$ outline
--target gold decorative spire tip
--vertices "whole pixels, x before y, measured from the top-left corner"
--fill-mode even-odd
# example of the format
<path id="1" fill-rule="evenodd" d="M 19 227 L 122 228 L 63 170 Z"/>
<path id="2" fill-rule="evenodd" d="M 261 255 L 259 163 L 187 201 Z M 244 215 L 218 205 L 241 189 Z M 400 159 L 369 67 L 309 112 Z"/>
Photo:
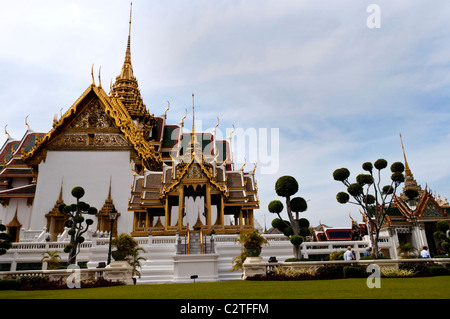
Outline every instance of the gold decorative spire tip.
<path id="1" fill-rule="evenodd" d="M 101 65 L 99 68 L 98 80 L 99 78 L 99 83 L 98 87 L 101 88 Z"/>
<path id="2" fill-rule="evenodd" d="M 94 86 L 95 86 L 95 83 L 93 70 L 94 64 L 92 64 L 91 69 L 91 73 L 92 81 L 91 85 Z"/>
<path id="3" fill-rule="evenodd" d="M 408 162 L 407 161 L 404 147 L 401 134 L 400 133 L 400 137 L 403 153 L 405 164 L 405 175 L 411 175 L 411 173 Z"/>

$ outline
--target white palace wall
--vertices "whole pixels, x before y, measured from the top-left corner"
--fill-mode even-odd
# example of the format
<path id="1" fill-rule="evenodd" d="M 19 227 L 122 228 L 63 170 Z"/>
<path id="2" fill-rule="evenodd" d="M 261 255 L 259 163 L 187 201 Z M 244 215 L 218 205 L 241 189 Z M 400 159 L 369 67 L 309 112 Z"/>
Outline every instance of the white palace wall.
<path id="1" fill-rule="evenodd" d="M 107 199 L 111 180 L 111 196 L 116 209 L 120 214 L 118 221 L 118 233 L 130 233 L 132 229 L 133 218 L 132 213 L 128 212 L 128 203 L 133 175 L 131 167 L 129 151 L 79 151 L 75 152 L 65 151 L 48 151 L 45 162 L 40 164 L 35 198 L 30 221 L 27 225 L 23 224 L 24 229 L 42 230 L 47 221 L 45 215 L 52 210 L 59 197 L 62 182 L 63 184 L 63 199 L 66 204 L 76 203 L 76 199 L 71 194 L 72 187 L 79 186 L 84 187 L 85 195 L 81 200 L 100 210 Z M 97 221 L 95 217 L 91 229 L 96 229 Z"/>

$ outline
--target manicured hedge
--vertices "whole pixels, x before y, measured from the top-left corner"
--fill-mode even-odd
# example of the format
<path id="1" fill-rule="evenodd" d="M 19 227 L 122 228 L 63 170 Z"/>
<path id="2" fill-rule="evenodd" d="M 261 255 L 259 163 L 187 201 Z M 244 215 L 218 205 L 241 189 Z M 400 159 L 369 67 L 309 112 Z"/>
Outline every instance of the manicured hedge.
<path id="1" fill-rule="evenodd" d="M 39 277 L 25 276 L 18 279 L 6 279 L 0 280 L 0 290 L 44 290 L 65 289 L 69 289 L 66 283 L 62 281 L 49 280 L 49 277 Z M 81 281 L 81 288 L 106 287 L 124 285 L 124 282 L 117 282 L 100 278 L 96 280 L 91 280 Z"/>
<path id="2" fill-rule="evenodd" d="M 360 266 L 345 266 L 343 269 L 344 278 L 363 278 L 368 277 L 369 274 L 366 271 L 366 267 Z"/>
<path id="3" fill-rule="evenodd" d="M 447 267 L 439 266 L 431 266 L 429 267 L 428 268 L 428 272 L 430 276 L 443 276 L 448 275 L 450 274 L 449 269 L 445 268 Z"/>
<path id="4" fill-rule="evenodd" d="M 2 279 L 4 280 L 0 280 L 0 290 L 18 290 L 20 285 L 18 280 L 16 279 Z"/>

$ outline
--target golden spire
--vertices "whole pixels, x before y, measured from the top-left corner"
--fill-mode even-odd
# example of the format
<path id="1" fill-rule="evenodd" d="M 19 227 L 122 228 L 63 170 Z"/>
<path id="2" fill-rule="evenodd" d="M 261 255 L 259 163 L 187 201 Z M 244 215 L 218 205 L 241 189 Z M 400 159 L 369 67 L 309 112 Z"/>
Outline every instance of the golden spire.
<path id="1" fill-rule="evenodd" d="M 60 192 L 59 197 L 57 201 L 57 204 L 60 204 L 64 202 L 63 199 L 63 185 L 64 177 L 61 182 Z M 56 205 L 55 206 L 56 208 Z"/>
<path id="2" fill-rule="evenodd" d="M 195 153 L 195 146 L 197 142 L 195 128 L 195 113 L 194 98 L 194 94 L 192 94 L 192 108 L 193 112 L 192 119 L 192 123 L 191 140 L 190 147 L 191 153 L 191 155 L 192 157 Z"/>
<path id="3" fill-rule="evenodd" d="M 130 7 L 129 29 L 127 43 L 126 51 L 125 55 L 125 59 L 120 76 L 121 78 L 131 80 L 133 79 L 133 72 L 131 62 L 131 29 L 132 9 L 132 3 L 131 1 L 130 6 Z"/>
<path id="4" fill-rule="evenodd" d="M 412 176 L 411 170 L 410 169 L 406 158 L 405 151 L 403 143 L 401 134 L 400 133 L 400 137 L 403 153 L 405 164 L 405 177 L 408 176 Z"/>
<path id="5" fill-rule="evenodd" d="M 140 123 L 144 125 L 146 131 L 149 131 L 151 128 L 149 123 L 151 122 L 150 115 L 142 99 L 136 78 L 133 74 L 133 70 L 131 60 L 131 30 L 132 8 L 132 1 L 130 7 L 129 28 L 125 58 L 120 74 L 116 79 L 115 83 L 111 87 L 110 95 L 120 100 L 127 110 L 132 119 L 137 119 Z"/>
<path id="6" fill-rule="evenodd" d="M 416 189 L 419 193 L 419 195 L 422 191 L 420 185 L 419 186 L 413 176 L 406 158 L 404 147 L 401 134 L 400 133 L 400 137 L 404 158 L 405 164 L 405 179 L 404 183 L 403 192 L 401 196 L 405 197 L 404 192 L 407 189 L 411 188 Z"/>
<path id="7" fill-rule="evenodd" d="M 130 12 L 129 27 L 128 40 L 127 44 L 126 59 L 129 58 L 129 62 L 131 63 L 131 54 L 130 50 L 131 28 L 132 10 L 132 2 L 130 2 Z"/>
<path id="8" fill-rule="evenodd" d="M 192 134 L 195 135 L 195 114 L 194 99 L 194 92 L 192 95 L 192 101 L 193 117 L 192 130 Z"/>
<path id="9" fill-rule="evenodd" d="M 111 193 L 112 177 L 111 175 L 110 177 L 109 191 L 108 194 L 107 201 L 112 201 Z"/>

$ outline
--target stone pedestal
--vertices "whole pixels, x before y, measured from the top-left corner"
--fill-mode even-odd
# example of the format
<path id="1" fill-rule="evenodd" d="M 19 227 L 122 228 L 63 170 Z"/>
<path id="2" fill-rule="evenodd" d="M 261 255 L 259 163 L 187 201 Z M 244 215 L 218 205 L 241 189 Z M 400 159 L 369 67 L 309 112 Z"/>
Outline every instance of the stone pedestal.
<path id="1" fill-rule="evenodd" d="M 177 255 L 173 256 L 174 266 L 173 281 L 179 283 L 184 283 L 193 282 L 192 276 L 199 276 L 195 278 L 197 282 L 210 282 L 219 280 L 218 271 L 218 254 L 190 254 L 186 255 Z"/>
<path id="2" fill-rule="evenodd" d="M 249 277 L 257 275 L 266 275 L 266 265 L 263 261 L 262 257 L 257 256 L 259 257 L 247 257 L 244 262 L 243 267 L 243 278 L 241 278 L 245 280 L 248 276 Z"/>
<path id="3" fill-rule="evenodd" d="M 127 261 L 114 261 L 105 267 L 104 272 L 104 278 L 108 280 L 115 281 L 119 281 L 123 282 L 128 285 L 134 283 L 132 278 L 133 272 L 133 267 L 129 265 Z"/>

